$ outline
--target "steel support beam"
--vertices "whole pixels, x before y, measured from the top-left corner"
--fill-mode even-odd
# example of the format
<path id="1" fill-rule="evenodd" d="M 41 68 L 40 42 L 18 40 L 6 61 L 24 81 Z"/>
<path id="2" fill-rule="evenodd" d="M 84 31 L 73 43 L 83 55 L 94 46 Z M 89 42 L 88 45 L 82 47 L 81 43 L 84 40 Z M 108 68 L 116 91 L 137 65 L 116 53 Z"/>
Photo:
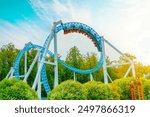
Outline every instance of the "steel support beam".
<path id="1" fill-rule="evenodd" d="M 132 67 L 130 66 L 127 71 L 125 75 L 124 74 L 124 78 L 126 78 L 130 72 Z"/>
<path id="2" fill-rule="evenodd" d="M 93 80 L 93 76 L 94 75 L 90 74 L 90 81 L 93 81 L 94 79 Z"/>
<path id="3" fill-rule="evenodd" d="M 104 79 L 104 83 L 107 84 L 108 84 L 107 70 L 106 60 L 106 56 L 105 53 L 106 55 L 105 50 L 105 45 L 103 37 L 102 38 L 102 45 L 103 59 L 103 69 Z"/>
<path id="4" fill-rule="evenodd" d="M 122 64 L 118 63 L 107 65 L 107 68 L 111 67 L 120 66 L 126 65 L 131 63 L 129 62 L 125 63 L 120 63 Z"/>
<path id="5" fill-rule="evenodd" d="M 132 73 L 133 77 L 137 77 L 136 76 L 134 65 L 134 62 L 131 60 L 129 60 L 131 59 L 126 56 L 119 50 L 108 41 L 107 40 L 103 38 L 104 41 L 111 47 L 121 55 L 127 60 L 129 61 L 131 65 Z"/>
<path id="6" fill-rule="evenodd" d="M 144 78 L 150 77 L 150 74 L 144 74 Z"/>
<path id="7" fill-rule="evenodd" d="M 46 40 L 45 44 L 44 48 L 45 46 L 44 52 L 40 61 L 40 62 L 36 76 L 34 82 L 32 86 L 33 89 L 35 89 L 37 84 L 39 80 L 39 76 L 40 76 L 43 65 L 46 58 L 47 53 L 52 39 L 54 38 L 55 30 L 56 26 L 62 22 L 60 21 L 56 22 L 54 22 L 53 25 L 53 27 L 52 27 L 50 35 L 49 35 L 47 40 Z"/>
<path id="8" fill-rule="evenodd" d="M 38 86 L 37 91 L 39 99 L 41 99 L 41 83 L 42 85 L 41 78 L 41 73 L 39 76 Z M 37 67 L 39 67 L 40 63 L 39 65 L 40 61 L 40 52 L 38 51 L 37 55 L 39 53 L 37 64 Z"/>
<path id="9" fill-rule="evenodd" d="M 25 61 L 24 65 L 25 63 L 24 68 L 24 76 L 26 76 L 27 70 L 27 52 L 25 52 L 25 58 L 24 63 Z"/>
<path id="10" fill-rule="evenodd" d="M 29 77 L 30 74 L 36 62 L 37 61 L 40 54 L 40 52 L 38 51 L 32 63 L 29 68 L 29 69 L 25 75 L 25 77 L 23 81 L 25 81 L 26 82 L 28 77 Z"/>
<path id="11" fill-rule="evenodd" d="M 57 49 L 57 36 L 55 32 L 54 33 L 54 65 L 55 63 L 54 70 L 54 86 L 55 88 L 58 84 L 58 62 Z"/>
<path id="12" fill-rule="evenodd" d="M 74 81 L 76 81 L 76 73 L 74 71 Z"/>
<path id="13" fill-rule="evenodd" d="M 6 80 L 8 78 L 12 78 L 13 77 L 14 69 L 15 68 L 11 67 L 10 70 L 6 76 Z"/>

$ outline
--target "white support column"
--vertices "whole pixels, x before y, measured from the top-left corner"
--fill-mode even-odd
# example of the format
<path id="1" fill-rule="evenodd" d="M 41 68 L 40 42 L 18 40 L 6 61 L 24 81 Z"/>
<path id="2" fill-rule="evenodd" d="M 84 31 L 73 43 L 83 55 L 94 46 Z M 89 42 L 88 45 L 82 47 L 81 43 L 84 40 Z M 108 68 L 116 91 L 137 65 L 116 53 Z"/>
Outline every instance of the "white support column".
<path id="1" fill-rule="evenodd" d="M 144 74 L 144 78 L 150 77 L 150 74 Z"/>
<path id="2" fill-rule="evenodd" d="M 120 66 L 127 65 L 131 63 L 129 62 L 125 62 L 127 63 L 118 63 L 107 65 L 107 68 L 111 67 Z"/>
<path id="3" fill-rule="evenodd" d="M 10 75 L 12 70 L 12 67 L 11 67 L 7 75 L 6 74 L 6 79 L 9 78 Z"/>
<path id="4" fill-rule="evenodd" d="M 42 84 L 41 79 L 41 73 L 39 76 L 38 87 L 37 91 L 39 99 L 41 99 L 41 82 Z M 37 63 L 37 67 L 39 67 L 40 59 L 40 52 L 38 50 L 39 54 Z"/>
<path id="5" fill-rule="evenodd" d="M 136 78 L 135 67 L 134 66 L 134 62 L 132 60 L 131 66 L 132 70 L 132 74 L 134 78 Z"/>
<path id="6" fill-rule="evenodd" d="M 109 74 L 107 74 L 108 77 L 111 82 L 113 82 Z"/>
<path id="7" fill-rule="evenodd" d="M 10 78 L 11 80 L 14 76 L 13 77 L 14 72 L 14 68 L 12 66 L 11 68 Z"/>
<path id="8" fill-rule="evenodd" d="M 24 65 L 25 63 L 24 70 L 24 77 L 26 75 L 27 71 L 27 52 L 25 52 L 25 58 L 24 63 L 25 61 Z"/>
<path id="9" fill-rule="evenodd" d="M 6 79 L 9 78 L 11 79 L 12 77 L 13 79 L 14 69 L 15 68 L 11 67 L 10 70 L 6 76 Z"/>
<path id="10" fill-rule="evenodd" d="M 74 81 L 76 81 L 76 73 L 74 71 Z"/>
<path id="11" fill-rule="evenodd" d="M 54 86 L 55 88 L 58 84 L 58 63 L 57 59 L 58 61 L 57 50 L 57 36 L 55 32 L 54 33 L 54 65 L 55 63 L 54 70 Z"/>
<path id="12" fill-rule="evenodd" d="M 40 52 L 38 51 L 32 63 L 29 68 L 28 72 L 26 73 L 23 81 L 25 81 L 26 82 L 28 77 L 29 77 L 30 74 L 36 62 L 37 61 L 40 54 Z"/>
<path id="13" fill-rule="evenodd" d="M 117 52 L 121 55 L 127 60 L 129 61 L 131 66 L 132 72 L 133 77 L 136 77 L 135 68 L 134 67 L 134 63 L 131 59 L 126 56 L 119 50 L 109 42 L 105 39 L 103 38 L 104 41 Z"/>
<path id="14" fill-rule="evenodd" d="M 39 76 L 40 76 L 43 65 L 46 58 L 47 53 L 50 45 L 50 43 L 54 36 L 56 26 L 62 22 L 60 21 L 56 22 L 54 22 L 53 25 L 53 27 L 52 27 L 50 35 L 48 36 L 48 40 L 47 38 L 44 48 L 45 47 L 42 58 L 41 58 L 37 73 L 33 84 L 32 87 L 34 89 L 35 89 L 37 84 L 39 80 Z"/>
<path id="15" fill-rule="evenodd" d="M 38 89 L 37 89 L 38 97 L 39 97 L 39 99 L 41 99 L 41 78 L 39 78 L 39 81 L 38 81 Z M 39 76 L 40 77 L 40 76 Z"/>
<path id="16" fill-rule="evenodd" d="M 124 74 L 124 78 L 126 78 L 130 72 L 132 67 L 130 66 L 127 71 L 125 75 Z"/>
<path id="17" fill-rule="evenodd" d="M 105 39 L 103 37 L 104 42 L 105 42 L 117 52 L 121 55 L 131 63 L 131 60 L 126 56 L 119 50 L 109 42 Z"/>
<path id="18" fill-rule="evenodd" d="M 102 36 L 102 45 L 103 59 L 103 69 L 104 79 L 104 83 L 107 84 L 108 84 L 107 70 L 106 61 L 105 48 L 104 40 Z"/>
<path id="19" fill-rule="evenodd" d="M 90 81 L 93 81 L 93 76 L 94 75 L 90 74 Z"/>

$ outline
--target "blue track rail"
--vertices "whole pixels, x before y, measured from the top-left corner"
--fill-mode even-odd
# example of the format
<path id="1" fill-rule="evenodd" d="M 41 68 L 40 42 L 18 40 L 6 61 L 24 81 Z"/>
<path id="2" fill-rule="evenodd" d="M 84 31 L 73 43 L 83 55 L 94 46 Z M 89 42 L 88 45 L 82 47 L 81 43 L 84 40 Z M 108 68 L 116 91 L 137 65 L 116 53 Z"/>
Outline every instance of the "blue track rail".
<path id="1" fill-rule="evenodd" d="M 62 30 L 80 30 L 84 32 L 92 37 L 92 39 L 96 44 L 96 46 L 98 50 L 100 53 L 100 58 L 98 63 L 97 66 L 91 69 L 87 70 L 80 69 L 74 68 L 74 67 L 67 64 L 60 59 L 58 57 L 58 62 L 65 66 L 67 68 L 71 70 L 76 73 L 85 74 L 90 74 L 95 72 L 103 65 L 103 61 L 102 44 L 102 40 L 101 38 L 96 31 L 95 31 L 90 27 L 85 24 L 77 22 L 68 22 L 70 23 L 65 23 L 60 25 L 57 27 L 56 28 L 55 32 L 57 33 Z M 30 43 L 27 44 L 20 52 L 16 58 L 14 66 L 14 74 L 17 79 L 20 80 L 19 68 L 19 64 L 21 60 L 22 57 L 26 51 L 30 51 L 29 50 L 34 48 L 39 49 L 40 49 L 42 53 L 45 48 L 45 43 L 46 43 L 48 39 L 49 38 L 47 38 L 45 42 L 43 47 L 41 46 Z M 42 68 L 41 74 L 43 86 L 44 86 L 46 93 L 49 93 L 51 89 L 50 88 L 47 77 L 46 72 L 46 65 L 44 64 Z M 48 54 L 53 57 L 54 57 L 54 54 L 50 51 L 48 51 Z M 49 37 L 51 35 L 47 36 Z"/>

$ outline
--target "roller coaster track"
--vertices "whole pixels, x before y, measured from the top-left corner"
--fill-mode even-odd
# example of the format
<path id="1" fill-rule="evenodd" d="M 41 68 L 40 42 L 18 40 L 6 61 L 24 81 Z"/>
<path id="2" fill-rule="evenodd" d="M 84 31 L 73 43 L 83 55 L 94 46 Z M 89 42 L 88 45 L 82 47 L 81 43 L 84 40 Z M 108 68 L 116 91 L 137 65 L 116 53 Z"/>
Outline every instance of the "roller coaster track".
<path id="1" fill-rule="evenodd" d="M 96 72 L 103 64 L 103 60 L 102 43 L 102 37 L 100 37 L 96 31 L 95 31 L 90 27 L 82 23 L 76 22 L 69 22 L 67 23 L 61 24 L 55 28 L 55 33 L 57 33 L 62 30 L 64 31 L 64 34 L 75 33 L 79 33 L 83 34 L 89 38 L 90 39 L 91 39 L 94 44 L 97 48 L 100 53 L 100 58 L 98 63 L 94 68 L 87 70 L 80 69 L 74 68 L 74 67 L 67 64 L 62 60 L 59 57 L 57 61 L 67 68 L 76 73 L 85 74 L 90 74 Z M 14 65 L 14 73 L 15 77 L 19 80 L 20 79 L 19 68 L 19 64 L 21 60 L 21 59 L 25 52 L 29 51 L 31 49 L 37 49 L 41 51 L 41 57 L 43 53 L 46 45 L 50 36 L 49 34 L 44 44 L 44 46 L 40 46 L 35 44 L 30 43 L 26 44 L 26 45 L 20 52 L 16 58 Z M 44 63 L 41 72 L 42 82 L 46 92 L 47 93 L 51 90 L 49 85 L 46 73 L 46 66 Z M 48 54 L 53 57 L 54 57 L 54 54 L 50 51 L 48 49 Z M 51 37 L 51 39 L 50 42 L 52 39 Z"/>

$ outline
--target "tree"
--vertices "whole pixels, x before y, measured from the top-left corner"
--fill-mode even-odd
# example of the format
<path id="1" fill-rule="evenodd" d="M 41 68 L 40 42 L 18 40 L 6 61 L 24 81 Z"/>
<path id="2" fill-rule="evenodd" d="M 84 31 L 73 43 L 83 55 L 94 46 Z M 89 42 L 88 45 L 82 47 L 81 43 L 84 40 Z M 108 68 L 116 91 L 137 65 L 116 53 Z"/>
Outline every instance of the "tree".
<path id="1" fill-rule="evenodd" d="M 117 73 L 118 78 L 120 78 L 124 77 L 125 74 L 130 66 L 130 64 L 125 64 L 127 65 L 118 66 L 118 67 L 114 69 L 115 73 Z M 121 63 L 125 63 L 129 62 L 124 56 L 120 56 L 119 58 L 120 59 L 116 61 L 121 64 Z M 124 53 L 124 55 L 130 59 L 130 60 L 135 61 L 136 59 L 137 58 L 133 55 L 128 53 Z M 132 73 L 131 70 L 128 76 L 128 77 L 132 77 Z"/>
<path id="2" fill-rule="evenodd" d="M 66 63 L 76 68 L 80 68 L 80 64 L 82 61 L 82 54 L 81 56 L 80 52 L 76 46 L 75 46 L 70 49 L 68 54 L 66 58 Z"/>
<path id="3" fill-rule="evenodd" d="M 135 59 L 136 61 L 136 56 L 129 53 L 124 53 L 125 56 L 129 58 L 129 59 L 134 61 Z M 120 63 L 125 62 L 129 62 L 124 56 L 120 56 L 118 62 Z"/>
<path id="4" fill-rule="evenodd" d="M 70 49 L 68 54 L 67 55 L 65 62 L 70 65 L 76 68 L 80 69 L 82 64 L 83 64 L 83 60 L 84 62 L 83 57 L 80 53 L 80 52 L 76 46 L 75 46 Z M 73 79 L 73 72 L 66 68 L 65 69 L 65 78 L 68 79 Z M 79 77 L 82 77 L 80 75 L 78 76 L 77 74 L 77 78 L 80 79 Z"/>
<path id="5" fill-rule="evenodd" d="M 140 64 L 139 62 L 135 64 L 136 76 L 139 77 L 143 77 L 145 73 L 146 74 L 149 74 L 150 72 L 150 66 L 149 65 L 145 66 L 141 63 Z"/>
<path id="6" fill-rule="evenodd" d="M 98 57 L 96 53 L 92 52 L 93 53 L 87 53 L 84 58 L 85 58 L 85 63 L 84 61 L 85 66 L 84 64 L 85 68 L 86 69 L 91 69 L 97 66 L 98 62 Z M 102 70 L 101 69 L 92 74 L 94 79 L 94 80 L 99 81 L 103 81 L 101 80 L 102 78 Z M 89 75 L 88 76 L 89 78 Z"/>
<path id="7" fill-rule="evenodd" d="M 0 80 L 1 80 L 6 77 L 6 76 L 10 69 L 13 65 L 16 57 L 19 51 L 19 50 L 15 48 L 15 46 L 11 43 L 10 43 L 7 45 L 2 46 L 2 48 L 0 48 L 0 77 L 1 75 Z"/>

